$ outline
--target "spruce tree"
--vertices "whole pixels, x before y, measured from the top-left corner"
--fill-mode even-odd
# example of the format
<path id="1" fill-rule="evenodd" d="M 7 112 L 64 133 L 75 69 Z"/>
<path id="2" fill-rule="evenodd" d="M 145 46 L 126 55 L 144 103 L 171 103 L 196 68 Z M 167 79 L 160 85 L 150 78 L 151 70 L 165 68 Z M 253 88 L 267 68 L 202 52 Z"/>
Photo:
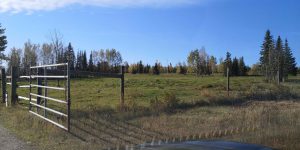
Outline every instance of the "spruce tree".
<path id="1" fill-rule="evenodd" d="M 144 73 L 149 73 L 151 68 L 151 67 L 148 63 L 144 68 Z"/>
<path id="2" fill-rule="evenodd" d="M 277 79 L 279 77 L 279 81 L 282 81 L 284 72 L 284 55 L 283 44 L 280 36 L 278 36 L 276 43 L 276 45 L 274 55 L 275 56 L 273 60 L 274 62 L 272 66 L 271 65 L 272 70 L 271 68 L 272 74 L 273 74 L 275 78 L 273 79 Z M 279 72 L 279 75 L 278 74 Z"/>
<path id="3" fill-rule="evenodd" d="M 70 70 L 75 70 L 75 56 L 73 48 L 71 44 L 70 42 L 67 48 L 66 54 L 65 54 L 67 58 L 67 60 L 68 62 L 69 60 Z"/>
<path id="4" fill-rule="evenodd" d="M 231 73 L 233 76 L 239 76 L 239 72 L 240 72 L 239 68 L 238 59 L 235 57 L 232 62 Z"/>
<path id="5" fill-rule="evenodd" d="M 156 62 L 153 68 L 153 74 L 158 75 L 160 74 L 160 64 L 157 62 Z"/>
<path id="6" fill-rule="evenodd" d="M 88 70 L 92 72 L 94 71 L 93 57 L 92 53 L 91 51 L 89 59 Z"/>
<path id="7" fill-rule="evenodd" d="M 139 61 L 137 65 L 138 67 L 138 73 L 140 74 L 144 73 L 144 66 L 142 62 L 143 61 Z"/>
<path id="8" fill-rule="evenodd" d="M 76 66 L 76 70 L 79 70 L 77 71 L 81 70 L 81 61 L 82 63 L 81 58 L 81 52 L 77 52 L 77 57 Z"/>
<path id="9" fill-rule="evenodd" d="M 271 34 L 270 30 L 267 30 L 265 36 L 263 43 L 261 47 L 260 56 L 261 54 L 260 60 L 260 64 L 262 68 L 262 71 L 267 81 L 270 81 L 272 77 L 271 69 L 273 65 L 272 63 L 274 47 L 275 47 L 274 44 L 273 36 Z"/>
<path id="10" fill-rule="evenodd" d="M 5 30 L 7 29 L 2 28 L 1 23 L 0 24 L 0 61 L 3 59 L 5 59 L 5 55 L 3 53 L 5 50 L 7 46 L 7 37 L 3 34 L 5 34 Z"/>
<path id="11" fill-rule="evenodd" d="M 288 41 L 286 38 L 284 47 L 284 51 L 285 55 L 284 53 L 285 63 L 284 65 L 285 69 L 285 74 L 284 74 L 286 78 L 289 75 L 287 74 L 296 75 L 297 75 L 297 70 L 295 57 L 293 57 L 293 54 L 289 46 Z"/>
<path id="12" fill-rule="evenodd" d="M 245 64 L 244 59 L 242 56 L 239 60 L 239 72 L 240 70 L 239 75 L 241 76 L 245 76 L 247 71 L 247 68 Z"/>
<path id="13" fill-rule="evenodd" d="M 82 70 L 85 71 L 89 68 L 86 67 L 88 67 L 87 60 L 86 51 L 84 51 L 82 55 Z"/>
<path id="14" fill-rule="evenodd" d="M 231 55 L 228 51 L 226 54 L 226 58 L 223 63 L 224 63 L 224 69 L 223 67 L 224 71 L 224 76 L 227 76 L 227 68 L 229 68 L 229 75 L 231 75 L 232 65 Z"/>

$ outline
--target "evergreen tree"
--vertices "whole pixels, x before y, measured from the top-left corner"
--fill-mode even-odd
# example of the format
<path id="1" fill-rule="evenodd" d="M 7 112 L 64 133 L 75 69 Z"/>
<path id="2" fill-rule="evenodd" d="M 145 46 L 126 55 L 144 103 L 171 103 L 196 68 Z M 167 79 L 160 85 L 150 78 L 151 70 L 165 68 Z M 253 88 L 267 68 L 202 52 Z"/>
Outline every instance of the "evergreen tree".
<path id="1" fill-rule="evenodd" d="M 92 53 L 91 51 L 89 60 L 88 69 L 89 71 L 93 72 L 94 70 L 93 57 Z"/>
<path id="2" fill-rule="evenodd" d="M 3 52 L 4 52 L 7 46 L 7 37 L 3 34 L 5 34 L 5 30 L 7 29 L 2 28 L 1 23 L 0 24 L 0 62 L 1 60 L 6 58 Z"/>
<path id="3" fill-rule="evenodd" d="M 176 67 L 176 73 L 181 74 L 185 74 L 183 75 L 187 74 L 187 67 L 185 63 L 183 63 L 179 62 Z"/>
<path id="4" fill-rule="evenodd" d="M 86 52 L 85 50 L 82 55 L 82 70 L 85 71 L 88 69 L 87 59 Z"/>
<path id="5" fill-rule="evenodd" d="M 160 63 L 156 62 L 153 68 L 153 74 L 158 75 L 160 74 Z"/>
<path id="6" fill-rule="evenodd" d="M 277 79 L 278 75 L 279 72 L 279 81 L 282 81 L 283 77 L 284 69 L 283 71 L 284 65 L 284 53 L 283 44 L 280 36 L 278 36 L 276 43 L 276 45 L 274 55 L 275 56 L 273 60 L 274 62 L 272 66 L 271 67 L 272 74 L 274 75 L 273 79 Z"/>
<path id="7" fill-rule="evenodd" d="M 229 75 L 231 75 L 232 65 L 231 55 L 228 51 L 226 54 L 226 59 L 224 61 L 224 66 L 223 64 L 224 68 L 223 66 L 224 72 L 224 76 L 227 76 L 227 68 L 229 68 Z"/>
<path id="8" fill-rule="evenodd" d="M 144 66 L 142 62 L 143 61 L 139 61 L 137 65 L 138 67 L 137 66 L 138 71 L 137 72 L 141 74 L 144 73 Z"/>
<path id="9" fill-rule="evenodd" d="M 57 63 L 65 63 L 66 61 L 66 56 L 64 52 L 64 49 L 60 49 L 57 53 Z"/>
<path id="10" fill-rule="evenodd" d="M 232 63 L 231 72 L 233 76 L 239 76 L 239 71 L 240 73 L 239 66 L 238 62 L 239 62 L 237 58 L 235 56 Z"/>
<path id="11" fill-rule="evenodd" d="M 101 72 L 101 62 L 99 60 L 97 63 L 97 69 L 95 69 L 99 72 Z"/>
<path id="12" fill-rule="evenodd" d="M 285 66 L 284 67 L 285 69 L 284 72 L 285 70 L 284 77 L 288 78 L 287 77 L 288 74 L 294 75 L 297 75 L 297 70 L 295 57 L 293 57 L 293 54 L 289 46 L 287 38 L 285 41 L 284 50 L 285 56 L 284 54 L 285 58 L 285 64 L 284 64 Z"/>
<path id="13" fill-rule="evenodd" d="M 64 61 L 69 61 L 70 69 L 71 70 L 75 70 L 75 57 L 74 50 L 71 44 L 70 42 L 67 48 L 66 55 L 66 59 L 68 59 Z"/>
<path id="14" fill-rule="evenodd" d="M 80 54 L 81 53 L 77 52 L 76 63 L 75 69 L 79 71 L 80 69 L 80 62 L 81 64 L 80 58 Z"/>
<path id="15" fill-rule="evenodd" d="M 239 75 L 241 76 L 245 76 L 247 72 L 247 68 L 245 64 L 244 59 L 242 56 L 239 60 Z"/>
<path id="16" fill-rule="evenodd" d="M 274 75 L 272 72 L 272 66 L 274 66 L 272 62 L 273 55 L 274 49 L 274 43 L 273 36 L 271 34 L 270 30 L 267 30 L 265 36 L 263 43 L 261 48 L 262 48 L 260 52 L 261 55 L 260 60 L 260 64 L 262 68 L 263 73 L 267 81 L 270 81 Z"/>
<path id="17" fill-rule="evenodd" d="M 151 66 L 148 64 L 144 67 L 144 73 L 150 73 Z"/>

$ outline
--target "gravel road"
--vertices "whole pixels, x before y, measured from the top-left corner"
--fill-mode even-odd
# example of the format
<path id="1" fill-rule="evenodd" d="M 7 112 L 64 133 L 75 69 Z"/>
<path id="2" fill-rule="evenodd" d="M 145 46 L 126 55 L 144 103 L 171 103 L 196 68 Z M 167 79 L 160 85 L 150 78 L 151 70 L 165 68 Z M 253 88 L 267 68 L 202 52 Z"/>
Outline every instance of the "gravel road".
<path id="1" fill-rule="evenodd" d="M 0 150 L 31 150 L 32 148 L 26 144 L 27 143 L 19 139 L 11 133 L 0 124 Z"/>

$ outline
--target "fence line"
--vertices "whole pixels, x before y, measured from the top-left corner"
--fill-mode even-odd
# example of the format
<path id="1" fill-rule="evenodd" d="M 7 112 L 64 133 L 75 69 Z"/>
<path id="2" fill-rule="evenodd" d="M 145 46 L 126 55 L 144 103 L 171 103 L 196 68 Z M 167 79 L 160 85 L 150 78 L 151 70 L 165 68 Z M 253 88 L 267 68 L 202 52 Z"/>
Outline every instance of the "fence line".
<path id="1" fill-rule="evenodd" d="M 29 71 L 29 75 L 17 76 L 17 68 L 12 66 L 11 70 L 10 75 L 6 77 L 5 69 L 1 69 L 2 91 L 2 101 L 5 102 L 5 97 L 7 94 L 6 85 L 10 85 L 11 91 L 9 94 L 10 104 L 13 105 L 19 100 L 29 101 L 28 103 L 29 111 L 33 114 L 63 129 L 70 131 L 70 115 L 71 113 L 70 108 L 71 104 L 70 91 L 70 75 L 76 76 L 99 77 L 112 78 L 116 78 L 121 79 L 120 90 L 121 95 L 120 98 L 120 109 L 124 111 L 124 77 L 125 69 L 123 65 L 121 68 L 121 73 L 102 73 L 98 72 L 78 71 L 70 71 L 69 64 L 67 63 L 63 63 L 61 64 L 44 65 L 38 66 L 34 66 L 30 67 Z M 65 126 L 48 118 L 47 117 L 47 111 L 62 116 L 67 117 L 67 126 Z M 59 103 L 65 104 L 67 112 L 66 113 L 60 112 L 52 108 L 47 108 L 47 102 L 48 100 Z M 58 99 L 48 96 L 48 89 L 63 91 L 65 92 L 65 100 Z M 59 80 L 65 80 L 65 86 L 63 87 L 48 86 L 48 80 L 57 80 L 59 85 Z M 17 93 L 17 88 L 29 88 L 28 96 L 19 96 Z M 23 79 L 30 83 L 28 85 L 18 85 L 17 82 L 21 80 L 18 79 Z M 40 115 L 40 109 L 44 111 L 44 115 Z M 31 83 L 34 81 L 38 82 L 35 84 Z M 38 91 L 35 93 L 33 89 Z M 49 67 L 54 67 L 54 70 Z M 56 68 L 60 66 L 62 68 Z"/>

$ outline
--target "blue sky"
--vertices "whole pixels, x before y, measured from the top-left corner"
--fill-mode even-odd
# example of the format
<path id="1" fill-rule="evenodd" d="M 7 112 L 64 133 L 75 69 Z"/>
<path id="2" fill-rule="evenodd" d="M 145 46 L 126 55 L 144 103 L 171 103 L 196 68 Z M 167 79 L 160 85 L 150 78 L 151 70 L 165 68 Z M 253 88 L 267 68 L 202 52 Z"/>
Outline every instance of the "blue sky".
<path id="1" fill-rule="evenodd" d="M 5 27 L 9 42 L 7 52 L 13 47 L 18 47 L 22 48 L 24 43 L 29 39 L 35 43 L 42 43 L 50 41 L 49 36 L 52 31 L 57 30 L 63 34 L 65 46 L 70 42 L 76 50 L 94 50 L 110 48 L 115 48 L 122 53 L 123 59 L 131 63 L 141 60 L 146 63 L 152 64 L 157 60 L 164 64 L 170 63 L 175 64 L 181 61 L 185 61 L 189 52 L 193 49 L 205 47 L 208 54 L 216 56 L 218 58 L 225 56 L 226 51 L 231 52 L 233 57 L 237 57 L 244 56 L 247 64 L 252 65 L 258 61 L 260 48 L 266 30 L 270 29 L 274 37 L 280 36 L 288 39 L 299 67 L 300 61 L 300 1 L 296 0 L 139 0 L 87 0 L 83 1 L 75 0 L 42 0 L 38 1 L 28 0 L 0 0 L 0 23 Z"/>

